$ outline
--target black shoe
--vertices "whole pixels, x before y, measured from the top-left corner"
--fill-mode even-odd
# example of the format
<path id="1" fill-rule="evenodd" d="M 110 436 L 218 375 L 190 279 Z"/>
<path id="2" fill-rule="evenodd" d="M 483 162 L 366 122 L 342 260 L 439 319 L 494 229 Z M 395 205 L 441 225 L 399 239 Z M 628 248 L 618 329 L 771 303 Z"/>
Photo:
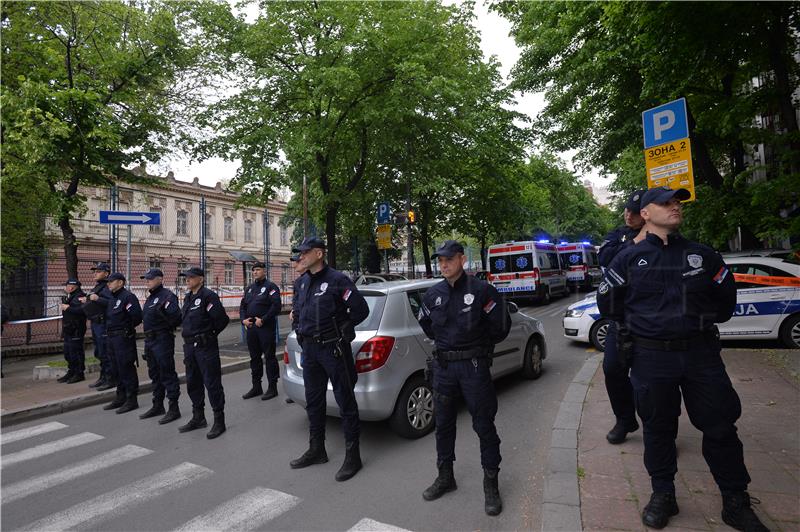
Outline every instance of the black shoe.
<path id="1" fill-rule="evenodd" d="M 277 386 L 277 382 L 270 382 L 266 391 L 260 398 L 265 401 L 274 398 L 278 396 Z"/>
<path id="2" fill-rule="evenodd" d="M 288 404 L 292 404 L 295 402 L 292 399 L 287 397 L 285 400 L 285 403 Z"/>
<path id="3" fill-rule="evenodd" d="M 67 384 L 72 384 L 84 381 L 85 377 L 83 372 L 76 372 L 67 382 Z"/>
<path id="4" fill-rule="evenodd" d="M 438 466 L 438 475 L 431 486 L 428 487 L 423 493 L 423 499 L 427 501 L 431 501 L 439 498 L 446 493 L 458 489 L 454 478 L 453 467 L 453 462 L 444 462 Z"/>
<path id="5" fill-rule="evenodd" d="M 97 392 L 98 391 L 103 391 L 117 387 L 117 383 L 113 381 L 107 380 L 105 382 L 96 387 Z"/>
<path id="6" fill-rule="evenodd" d="M 207 422 L 205 418 L 203 410 L 193 409 L 193 416 L 188 423 L 184 425 L 179 427 L 179 432 L 183 433 L 197 429 L 203 428 L 207 427 Z"/>
<path id="7" fill-rule="evenodd" d="M 100 386 L 105 383 L 106 380 L 104 375 L 101 374 L 95 382 L 89 385 L 90 388 L 96 388 Z"/>
<path id="8" fill-rule="evenodd" d="M 485 513 L 490 516 L 495 516 L 501 513 L 503 507 L 501 498 L 499 493 L 498 482 L 499 469 L 492 469 L 484 468 L 484 480 L 483 482 L 485 498 Z"/>
<path id="9" fill-rule="evenodd" d="M 214 422 L 212 427 L 210 431 L 208 432 L 206 437 L 209 439 L 214 439 L 216 438 L 226 431 L 226 427 L 225 423 L 224 412 L 214 412 Z"/>
<path id="10" fill-rule="evenodd" d="M 324 443 L 324 438 L 311 438 L 309 448 L 300 458 L 290 461 L 290 468 L 295 469 L 304 468 L 313 465 L 327 463 L 328 459 Z"/>
<path id="11" fill-rule="evenodd" d="M 260 383 L 258 384 L 253 384 L 252 388 L 246 393 L 242 397 L 244 400 L 249 399 L 260 395 L 264 392 Z"/>
<path id="12" fill-rule="evenodd" d="M 125 397 L 123 393 L 118 392 L 114 400 L 110 403 L 104 406 L 103 405 L 103 410 L 114 410 L 121 407 L 125 404 Z"/>
<path id="13" fill-rule="evenodd" d="M 722 492 L 723 506 L 721 516 L 723 521 L 730 526 L 735 529 L 748 532 L 768 532 L 769 529 L 761 522 L 751 507 L 751 498 L 746 491 L 739 491 L 735 492 Z M 752 503 L 761 503 L 757 499 L 753 498 Z"/>
<path id="14" fill-rule="evenodd" d="M 125 401 L 125 402 L 121 407 L 116 410 L 116 414 L 123 414 L 139 408 L 137 399 L 134 397 Z"/>
<path id="15" fill-rule="evenodd" d="M 56 379 L 57 383 L 66 383 L 72 378 L 74 373 L 70 369 L 66 374 Z"/>
<path id="16" fill-rule="evenodd" d="M 179 409 L 177 400 L 169 400 L 169 408 L 165 415 L 157 422 L 162 425 L 169 423 L 178 419 L 182 416 Z"/>
<path id="17" fill-rule="evenodd" d="M 670 517 L 678 514 L 679 510 L 674 493 L 660 492 L 653 492 L 649 502 L 644 508 L 642 515 L 642 523 L 648 527 L 656 529 L 662 529 L 668 524 Z"/>
<path id="18" fill-rule="evenodd" d="M 335 476 L 335 480 L 340 482 L 348 480 L 354 476 L 363 466 L 360 456 L 359 440 L 346 442 L 346 454 L 343 464 Z"/>
<path id="19" fill-rule="evenodd" d="M 622 421 L 618 420 L 612 429 L 606 436 L 607 441 L 612 444 L 619 444 L 625 441 L 628 433 L 632 433 L 639 429 L 639 424 L 635 419 L 632 421 Z"/>
<path id="20" fill-rule="evenodd" d="M 140 414 L 139 419 L 146 419 L 154 417 L 165 414 L 165 410 L 163 405 L 163 401 L 158 403 L 154 402 L 152 407 L 144 413 Z"/>

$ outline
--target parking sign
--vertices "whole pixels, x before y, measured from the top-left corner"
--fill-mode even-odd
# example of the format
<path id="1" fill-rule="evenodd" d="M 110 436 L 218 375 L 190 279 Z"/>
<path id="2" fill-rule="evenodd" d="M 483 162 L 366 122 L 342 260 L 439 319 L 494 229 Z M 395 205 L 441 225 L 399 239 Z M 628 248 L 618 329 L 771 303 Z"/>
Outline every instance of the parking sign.
<path id="1" fill-rule="evenodd" d="M 642 114 L 644 137 L 644 149 L 672 142 L 689 137 L 687 110 L 685 98 L 681 98 L 645 111 Z"/>
<path id="2" fill-rule="evenodd" d="M 377 224 L 388 224 L 390 221 L 391 214 L 389 202 L 383 202 L 378 204 L 377 213 Z"/>

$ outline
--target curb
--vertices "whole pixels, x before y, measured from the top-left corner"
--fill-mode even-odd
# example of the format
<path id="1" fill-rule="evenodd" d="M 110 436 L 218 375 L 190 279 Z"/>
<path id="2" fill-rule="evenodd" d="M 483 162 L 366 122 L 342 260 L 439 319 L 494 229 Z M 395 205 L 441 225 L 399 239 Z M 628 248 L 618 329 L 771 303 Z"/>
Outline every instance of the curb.
<path id="1" fill-rule="evenodd" d="M 542 506 L 542 532 L 582 530 L 577 464 L 578 434 L 583 408 L 589 385 L 602 360 L 603 354 L 596 354 L 588 359 L 572 380 L 563 398 L 553 425 Z"/>

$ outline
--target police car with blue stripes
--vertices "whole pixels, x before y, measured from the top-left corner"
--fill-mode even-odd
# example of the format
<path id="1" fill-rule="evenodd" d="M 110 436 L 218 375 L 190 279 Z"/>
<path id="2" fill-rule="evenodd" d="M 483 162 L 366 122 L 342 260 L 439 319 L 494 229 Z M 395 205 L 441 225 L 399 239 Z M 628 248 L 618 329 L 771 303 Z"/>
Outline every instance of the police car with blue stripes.
<path id="1" fill-rule="evenodd" d="M 778 339 L 789 348 L 800 348 L 800 264 L 772 257 L 752 256 L 725 256 L 725 262 L 736 280 L 737 294 L 737 303 L 732 319 L 719 325 L 721 339 Z M 597 307 L 595 293 L 570 306 L 563 317 L 564 336 L 571 339 L 592 344 L 602 352 L 609 322 L 601 317 Z"/>

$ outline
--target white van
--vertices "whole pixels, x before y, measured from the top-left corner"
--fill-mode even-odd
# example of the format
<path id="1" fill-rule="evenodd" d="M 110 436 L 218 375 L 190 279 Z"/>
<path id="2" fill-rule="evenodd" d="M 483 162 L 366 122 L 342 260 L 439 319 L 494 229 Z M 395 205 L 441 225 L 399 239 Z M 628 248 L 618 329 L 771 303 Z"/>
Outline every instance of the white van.
<path id="1" fill-rule="evenodd" d="M 568 287 L 580 290 L 593 290 L 600 284 L 602 276 L 596 249 L 590 242 L 580 242 L 570 243 L 562 242 L 557 247 L 560 256 L 563 269 L 566 271 Z"/>
<path id="2" fill-rule="evenodd" d="M 544 304 L 549 303 L 552 296 L 563 296 L 568 294 L 567 278 L 561 264 L 556 246 L 548 241 L 513 241 L 507 243 L 492 245 L 488 250 L 489 273 L 488 279 L 498 291 L 513 299 L 533 298 Z"/>

